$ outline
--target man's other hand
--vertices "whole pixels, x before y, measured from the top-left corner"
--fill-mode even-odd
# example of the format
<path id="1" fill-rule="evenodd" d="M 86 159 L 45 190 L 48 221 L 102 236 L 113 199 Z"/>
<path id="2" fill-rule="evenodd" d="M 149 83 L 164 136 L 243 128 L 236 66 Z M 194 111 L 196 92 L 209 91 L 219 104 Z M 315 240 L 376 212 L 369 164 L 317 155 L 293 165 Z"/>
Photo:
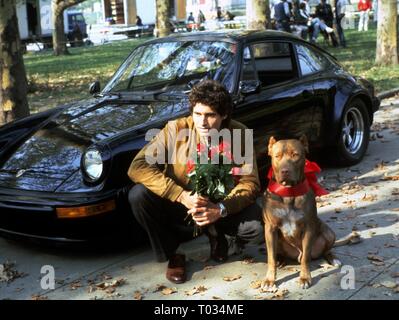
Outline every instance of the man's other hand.
<path id="1" fill-rule="evenodd" d="M 221 218 L 220 211 L 221 211 L 220 207 L 216 204 L 215 204 L 210 201 L 208 201 L 207 205 L 202 207 L 197 207 L 189 210 L 188 213 L 192 215 L 193 219 L 196 223 L 198 225 L 202 227 L 215 222 L 219 219 Z"/>
<path id="2" fill-rule="evenodd" d="M 190 210 L 194 208 L 204 207 L 208 205 L 209 200 L 208 198 L 203 196 L 199 196 L 198 194 L 191 195 L 191 191 L 183 191 L 179 197 L 178 197 L 177 201 L 183 204 L 186 208 Z"/>

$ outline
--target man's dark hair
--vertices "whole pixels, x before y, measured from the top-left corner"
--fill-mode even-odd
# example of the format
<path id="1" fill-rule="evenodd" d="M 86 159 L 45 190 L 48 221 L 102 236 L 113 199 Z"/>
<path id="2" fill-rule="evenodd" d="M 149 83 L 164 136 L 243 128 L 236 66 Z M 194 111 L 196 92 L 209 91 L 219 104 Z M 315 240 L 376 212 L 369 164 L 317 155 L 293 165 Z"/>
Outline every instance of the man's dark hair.
<path id="1" fill-rule="evenodd" d="M 225 121 L 226 125 L 230 120 L 232 109 L 232 100 L 230 94 L 226 88 L 221 84 L 217 81 L 213 80 L 204 80 L 195 85 L 192 89 L 189 95 L 190 108 L 190 112 L 193 113 L 193 109 L 196 104 L 199 103 L 206 105 L 212 108 L 212 110 L 223 116 L 227 115 Z"/>

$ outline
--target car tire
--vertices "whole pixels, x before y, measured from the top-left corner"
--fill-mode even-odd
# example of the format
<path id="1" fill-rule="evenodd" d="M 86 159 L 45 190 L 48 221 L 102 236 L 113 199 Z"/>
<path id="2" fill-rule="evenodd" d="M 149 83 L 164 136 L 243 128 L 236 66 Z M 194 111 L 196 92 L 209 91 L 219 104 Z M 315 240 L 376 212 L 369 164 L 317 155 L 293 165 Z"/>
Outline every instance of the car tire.
<path id="1" fill-rule="evenodd" d="M 344 109 L 340 123 L 338 134 L 338 143 L 336 149 L 336 154 L 337 164 L 344 166 L 349 166 L 354 165 L 360 162 L 366 153 L 370 137 L 370 120 L 366 105 L 361 99 L 354 99 Z"/>

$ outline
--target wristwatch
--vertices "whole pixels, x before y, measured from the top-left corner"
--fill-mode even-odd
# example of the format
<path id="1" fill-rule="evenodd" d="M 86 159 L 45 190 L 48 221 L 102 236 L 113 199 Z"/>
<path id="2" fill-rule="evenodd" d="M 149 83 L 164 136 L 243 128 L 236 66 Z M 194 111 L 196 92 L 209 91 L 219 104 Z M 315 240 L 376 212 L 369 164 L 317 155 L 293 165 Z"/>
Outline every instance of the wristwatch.
<path id="1" fill-rule="evenodd" d="M 222 203 L 218 203 L 218 205 L 220 209 L 220 216 L 223 218 L 227 217 L 228 213 L 226 208 Z"/>

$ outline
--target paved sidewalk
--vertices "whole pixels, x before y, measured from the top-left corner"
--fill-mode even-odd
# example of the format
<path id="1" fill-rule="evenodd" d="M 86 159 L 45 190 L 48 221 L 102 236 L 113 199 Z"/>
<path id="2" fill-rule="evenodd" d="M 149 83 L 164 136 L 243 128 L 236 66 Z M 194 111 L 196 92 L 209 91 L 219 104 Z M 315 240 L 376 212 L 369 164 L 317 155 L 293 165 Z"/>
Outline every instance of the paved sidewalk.
<path id="1" fill-rule="evenodd" d="M 364 241 L 358 244 L 336 248 L 335 252 L 343 264 L 343 269 L 329 266 L 322 260 L 312 261 L 313 286 L 309 289 L 301 290 L 296 282 L 299 269 L 299 264 L 288 265 L 278 271 L 278 291 L 274 293 L 263 293 L 258 286 L 265 275 L 267 267 L 264 246 L 247 247 L 242 254 L 232 255 L 226 263 L 218 264 L 206 260 L 209 253 L 207 238 L 202 237 L 183 245 L 182 249 L 188 256 L 188 282 L 180 285 L 171 284 L 165 278 L 166 263 L 155 263 L 150 248 L 146 247 L 126 252 L 87 255 L 68 253 L 34 247 L 30 248 L 0 239 L 0 264 L 6 258 L 17 263 L 15 267 L 18 271 L 28 273 L 26 277 L 16 279 L 8 284 L 0 281 L 0 299 L 171 299 L 359 299 L 399 299 L 399 100 L 385 99 L 376 117 L 368 152 L 361 164 L 348 168 L 328 168 L 321 173 L 322 184 L 332 192 L 318 202 L 320 218 L 327 222 L 340 238 L 356 230 Z M 40 290 L 40 267 L 44 264 L 55 266 L 57 287 L 53 290 Z M 354 288 L 348 279 L 352 271 L 354 275 Z"/>

